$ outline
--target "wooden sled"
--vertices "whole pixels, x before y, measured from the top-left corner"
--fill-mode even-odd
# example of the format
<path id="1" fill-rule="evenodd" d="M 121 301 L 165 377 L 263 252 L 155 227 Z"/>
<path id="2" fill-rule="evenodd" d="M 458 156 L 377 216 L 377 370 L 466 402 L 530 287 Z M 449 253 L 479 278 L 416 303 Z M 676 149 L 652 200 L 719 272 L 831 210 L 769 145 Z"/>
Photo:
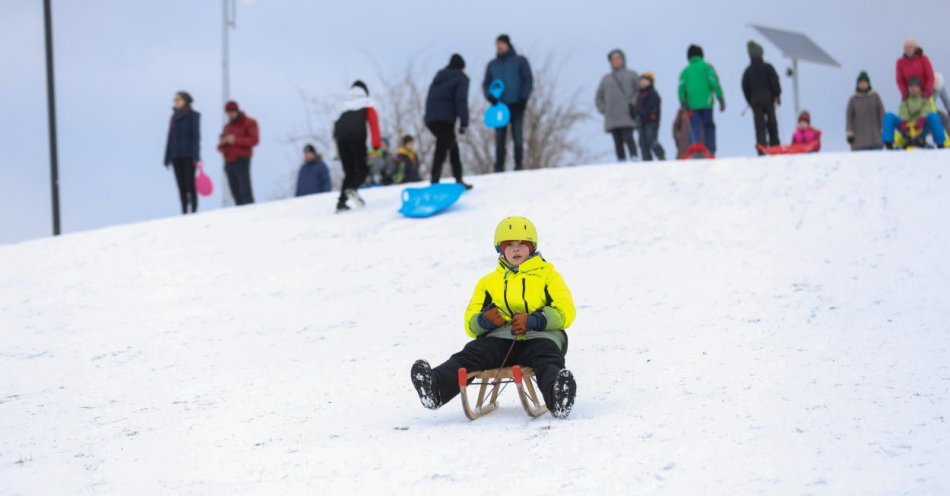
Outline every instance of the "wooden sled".
<path id="1" fill-rule="evenodd" d="M 497 400 L 504 384 L 515 383 L 524 411 L 533 418 L 539 417 L 548 411 L 547 407 L 539 401 L 535 386 L 534 373 L 530 367 L 511 366 L 513 367 L 473 372 L 469 373 L 465 368 L 459 368 L 458 373 L 459 383 L 464 414 L 471 420 L 475 420 L 495 410 L 498 406 Z M 469 385 L 478 385 L 478 391 L 477 399 L 473 410 L 466 390 Z"/>

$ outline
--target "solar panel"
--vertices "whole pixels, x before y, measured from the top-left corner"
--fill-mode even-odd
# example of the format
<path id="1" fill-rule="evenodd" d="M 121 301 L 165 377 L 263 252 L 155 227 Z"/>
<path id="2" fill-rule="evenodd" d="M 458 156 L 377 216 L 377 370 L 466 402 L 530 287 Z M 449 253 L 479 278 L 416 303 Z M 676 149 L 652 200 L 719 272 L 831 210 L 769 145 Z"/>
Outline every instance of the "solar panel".
<path id="1" fill-rule="evenodd" d="M 754 25 L 750 25 L 781 50 L 786 57 L 835 67 L 841 67 L 841 65 L 806 35 L 778 29 Z"/>

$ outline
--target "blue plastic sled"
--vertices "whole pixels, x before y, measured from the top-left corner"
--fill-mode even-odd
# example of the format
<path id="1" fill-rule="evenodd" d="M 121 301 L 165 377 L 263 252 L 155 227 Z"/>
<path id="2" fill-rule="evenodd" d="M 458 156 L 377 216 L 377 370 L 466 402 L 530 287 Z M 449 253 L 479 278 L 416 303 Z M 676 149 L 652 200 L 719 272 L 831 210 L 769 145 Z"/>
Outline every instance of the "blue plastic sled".
<path id="1" fill-rule="evenodd" d="M 488 91 L 494 97 L 498 103 L 489 107 L 486 111 L 484 117 L 484 121 L 487 127 L 492 128 L 503 128 L 509 124 L 511 116 L 509 107 L 505 103 L 501 102 L 501 96 L 505 90 L 505 86 L 502 80 L 496 79 L 490 85 Z"/>
<path id="2" fill-rule="evenodd" d="M 425 218 L 433 216 L 448 208 L 455 203 L 466 190 L 463 185 L 452 183 L 441 184 L 440 183 L 421 188 L 406 188 L 402 194 L 402 205 L 399 212 L 407 217 L 416 218 Z"/>

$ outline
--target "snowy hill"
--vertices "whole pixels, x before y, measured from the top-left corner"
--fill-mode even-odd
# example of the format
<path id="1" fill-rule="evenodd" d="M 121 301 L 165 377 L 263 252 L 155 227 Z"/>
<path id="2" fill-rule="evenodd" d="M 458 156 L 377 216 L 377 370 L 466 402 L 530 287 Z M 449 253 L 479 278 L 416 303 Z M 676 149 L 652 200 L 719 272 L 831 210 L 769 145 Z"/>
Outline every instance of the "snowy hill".
<path id="1" fill-rule="evenodd" d="M 849 154 L 643 165 L 605 165 L 471 178 L 476 187 L 447 215 L 420 221 L 397 216 L 399 189 L 368 190 L 366 210 L 333 215 L 333 194 L 112 228 L 0 248 L 0 494 L 257 494 L 701 494 L 950 494 L 950 263 L 950 179 L 946 152 Z M 493 267 L 492 233 L 497 220 L 510 213 L 530 216 L 539 227 L 541 252 L 561 270 L 579 304 L 567 361 L 578 380 L 578 399 L 569 421 L 525 417 L 511 388 L 503 394 L 501 410 L 473 423 L 465 419 L 457 400 L 436 412 L 422 409 L 407 377 L 410 364 L 420 356 L 437 363 L 465 344 L 461 314 L 478 277 Z"/>

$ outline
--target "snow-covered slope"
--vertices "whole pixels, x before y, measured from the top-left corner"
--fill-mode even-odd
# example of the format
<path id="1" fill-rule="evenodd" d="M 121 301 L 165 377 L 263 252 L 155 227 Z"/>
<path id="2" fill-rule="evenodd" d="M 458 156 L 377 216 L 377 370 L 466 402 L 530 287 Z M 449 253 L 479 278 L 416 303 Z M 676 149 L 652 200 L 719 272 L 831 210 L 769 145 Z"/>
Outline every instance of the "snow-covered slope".
<path id="1" fill-rule="evenodd" d="M 367 191 L 368 208 L 343 215 L 332 215 L 333 194 L 132 225 L 0 248 L 0 494 L 533 494 L 950 494 L 950 316 L 950 179 L 947 153 L 923 152 L 597 166 L 472 178 L 476 188 L 447 214 L 423 221 L 398 217 L 398 188 Z M 570 420 L 527 419 L 510 389 L 499 411 L 473 423 L 464 418 L 457 400 L 435 413 L 421 408 L 407 376 L 412 361 L 423 356 L 436 364 L 463 345 L 462 312 L 478 277 L 493 268 L 492 231 L 501 216 L 527 214 L 539 225 L 541 252 L 563 272 L 579 306 L 567 362 L 578 378 L 579 396 Z"/>

